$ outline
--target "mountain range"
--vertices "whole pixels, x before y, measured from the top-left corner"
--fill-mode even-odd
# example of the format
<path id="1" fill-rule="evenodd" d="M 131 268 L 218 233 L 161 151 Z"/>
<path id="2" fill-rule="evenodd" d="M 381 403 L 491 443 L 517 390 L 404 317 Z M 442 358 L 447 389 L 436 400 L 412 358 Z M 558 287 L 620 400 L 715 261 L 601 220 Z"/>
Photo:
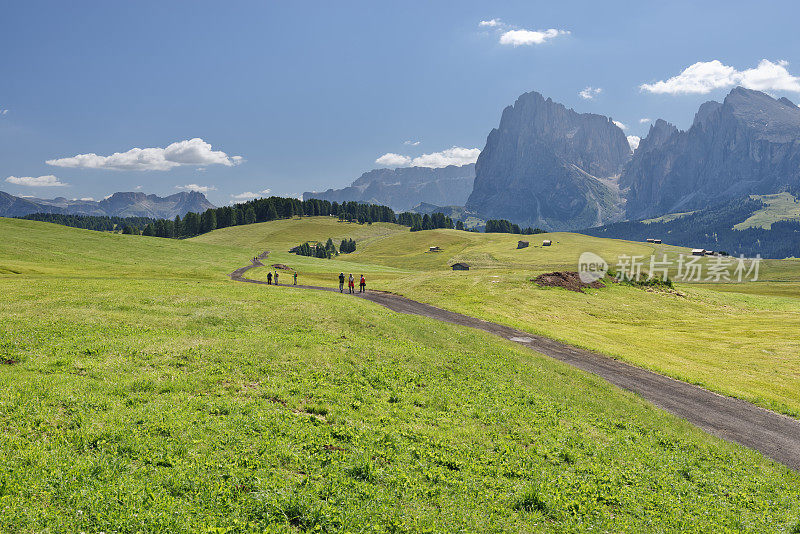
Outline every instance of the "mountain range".
<path id="1" fill-rule="evenodd" d="M 507 219 L 516 224 L 552 230 L 575 230 L 658 217 L 666 214 L 704 210 L 753 195 L 767 195 L 785 192 L 800 196 L 800 108 L 786 98 L 775 98 L 758 91 L 736 87 L 720 102 L 712 101 L 701 104 L 689 129 L 682 131 L 662 119 L 657 120 L 633 153 L 624 133 L 610 117 L 574 111 L 534 91 L 521 95 L 514 104 L 503 110 L 498 127 L 490 132 L 476 164 L 438 168 L 416 167 L 370 170 L 345 188 L 303 193 L 303 199 L 316 198 L 335 202 L 354 201 L 386 205 L 397 211 L 425 211 L 427 206 L 448 206 L 448 212 L 479 220 Z M 169 218 L 214 207 L 201 192 L 184 192 L 162 198 L 137 192 L 117 193 L 99 202 L 83 200 L 22 198 L 0 192 L 0 216 L 20 216 L 38 212 L 48 213 Z"/>
<path id="2" fill-rule="evenodd" d="M 800 185 L 800 108 L 786 98 L 775 99 L 764 93 L 737 87 L 721 103 L 713 101 L 704 103 L 699 109 L 690 128 L 684 132 L 661 120 L 654 124 L 622 174 L 619 185 L 627 190 L 626 214 L 628 219 L 640 219 L 669 213 L 691 211 L 751 194 L 767 194 L 790 190 Z"/>
<path id="3" fill-rule="evenodd" d="M 376 169 L 364 173 L 348 187 L 341 189 L 329 189 L 323 192 L 303 192 L 303 199 L 316 198 L 333 202 L 354 201 L 386 205 L 399 212 L 408 211 L 421 203 L 427 203 L 437 205 L 456 205 L 463 206 L 472 191 L 475 174 L 475 164 L 461 166 L 447 166 L 442 168 L 410 167 L 391 169 Z"/>
<path id="4" fill-rule="evenodd" d="M 477 162 L 474 188 L 465 207 L 482 218 L 504 218 L 523 225 L 538 226 L 551 230 L 568 230 L 605 225 L 623 220 L 637 220 L 671 213 L 705 209 L 735 199 L 800 190 L 800 108 L 786 98 L 777 99 L 758 91 L 737 87 L 721 102 L 710 101 L 701 105 L 690 128 L 684 132 L 659 118 L 632 154 L 625 136 L 609 117 L 591 114 L 580 114 L 534 92 L 525 94 L 503 112 L 499 127 L 491 131 Z"/>
<path id="5" fill-rule="evenodd" d="M 146 217 L 158 219 L 172 219 L 177 215 L 184 216 L 189 212 L 200 213 L 215 206 L 208 201 L 204 194 L 194 191 L 178 193 L 165 197 L 137 192 L 118 192 L 100 201 L 72 200 L 62 197 L 53 199 L 21 198 L 0 191 L 0 216 L 7 217 L 25 216 L 34 213 L 42 213 L 129 217 Z"/>

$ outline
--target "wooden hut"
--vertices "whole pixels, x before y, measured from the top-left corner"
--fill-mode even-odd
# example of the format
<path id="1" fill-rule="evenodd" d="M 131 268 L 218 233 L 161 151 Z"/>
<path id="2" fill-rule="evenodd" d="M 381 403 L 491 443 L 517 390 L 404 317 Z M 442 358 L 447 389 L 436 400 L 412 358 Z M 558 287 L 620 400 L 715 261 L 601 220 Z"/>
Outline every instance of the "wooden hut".
<path id="1" fill-rule="evenodd" d="M 542 244 L 542 246 L 551 246 L 552 243 L 551 240 L 544 240 Z"/>
<path id="2" fill-rule="evenodd" d="M 453 264 L 451 267 L 453 271 L 460 270 L 465 271 L 470 269 L 470 267 L 467 263 L 460 262 Z"/>
<path id="3" fill-rule="evenodd" d="M 520 240 L 518 243 L 517 249 L 527 248 L 529 246 L 529 242 Z"/>

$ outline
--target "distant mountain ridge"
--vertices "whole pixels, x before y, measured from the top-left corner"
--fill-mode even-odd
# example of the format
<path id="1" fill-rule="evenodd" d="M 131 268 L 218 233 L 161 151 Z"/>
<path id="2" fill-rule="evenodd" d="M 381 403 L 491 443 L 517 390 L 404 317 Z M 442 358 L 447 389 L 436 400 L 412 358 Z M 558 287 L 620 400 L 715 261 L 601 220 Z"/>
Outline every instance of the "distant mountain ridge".
<path id="1" fill-rule="evenodd" d="M 139 192 L 118 192 L 100 201 L 71 200 L 63 197 L 53 199 L 21 198 L 0 191 L 0 217 L 15 217 L 38 213 L 130 217 L 147 217 L 157 219 L 171 219 L 178 215 L 183 217 L 189 212 L 200 213 L 215 206 L 208 201 L 204 194 L 194 191 L 178 193 L 165 197 Z"/>
<path id="2" fill-rule="evenodd" d="M 646 219 L 666 214 L 704 209 L 749 195 L 766 195 L 800 190 L 800 108 L 787 98 L 776 99 L 762 92 L 737 87 L 730 91 L 723 102 L 710 101 L 700 105 L 690 129 L 682 131 L 665 121 L 658 119 L 632 155 L 622 130 L 609 118 L 599 115 L 578 113 L 535 92 L 524 94 L 503 111 L 499 127 L 491 131 L 476 164 L 475 187 L 465 207 L 484 218 L 504 218 L 522 225 L 540 226 L 552 230 L 566 230 L 606 225 L 617 221 Z"/>
<path id="3" fill-rule="evenodd" d="M 701 105 L 690 128 L 684 132 L 660 119 L 653 125 L 620 178 L 620 185 L 627 193 L 626 215 L 628 219 L 643 219 L 669 213 L 700 209 L 749 194 L 773 194 L 800 187 L 800 108 L 786 98 L 775 99 L 762 92 L 737 87 L 730 92 L 722 103 L 711 101 Z"/>
<path id="4" fill-rule="evenodd" d="M 797 257 L 800 246 L 800 201 L 788 192 L 776 195 L 748 196 L 737 198 L 692 212 L 671 215 L 643 221 L 627 221 L 581 230 L 580 233 L 598 237 L 642 241 L 651 238 L 662 239 L 665 244 L 719 251 L 724 251 L 734 256 L 742 254 L 748 257 L 778 258 Z"/>
<path id="5" fill-rule="evenodd" d="M 571 229 L 605 224 L 622 219 L 624 212 L 616 180 L 624 165 L 631 158 L 631 149 L 624 132 L 608 117 L 588 113 L 580 114 L 534 91 L 520 96 L 514 104 L 503 111 L 499 126 L 491 131 L 476 164 L 475 187 L 465 206 L 486 219 L 507 219 L 525 226 L 536 226 L 554 230 Z"/>
<path id="6" fill-rule="evenodd" d="M 348 187 L 340 189 L 329 189 L 323 192 L 303 192 L 303 199 L 315 198 L 334 202 L 355 201 L 389 206 L 396 211 L 408 211 L 422 202 L 437 205 L 463 205 L 472 191 L 475 174 L 475 163 L 462 166 L 449 166 L 441 168 L 415 167 L 408 167 L 393 169 L 376 169 L 364 173 Z"/>

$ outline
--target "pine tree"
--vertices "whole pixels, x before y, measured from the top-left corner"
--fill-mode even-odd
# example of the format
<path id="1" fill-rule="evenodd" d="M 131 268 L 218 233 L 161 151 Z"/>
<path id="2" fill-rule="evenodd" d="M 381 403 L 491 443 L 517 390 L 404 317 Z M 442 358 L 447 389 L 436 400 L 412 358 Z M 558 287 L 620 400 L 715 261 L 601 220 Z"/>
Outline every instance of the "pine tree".
<path id="1" fill-rule="evenodd" d="M 255 211 L 252 206 L 250 206 L 245 210 L 244 219 L 244 224 L 252 224 L 256 222 L 256 216 Z"/>

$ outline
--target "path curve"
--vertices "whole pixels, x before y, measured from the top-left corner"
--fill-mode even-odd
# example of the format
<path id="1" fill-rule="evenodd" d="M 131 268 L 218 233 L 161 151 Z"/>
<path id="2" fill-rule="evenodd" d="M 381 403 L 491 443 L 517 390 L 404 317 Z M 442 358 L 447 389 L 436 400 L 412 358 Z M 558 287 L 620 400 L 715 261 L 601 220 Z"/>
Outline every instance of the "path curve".
<path id="1" fill-rule="evenodd" d="M 378 291 L 350 294 L 383 306 L 395 312 L 418 315 L 462 326 L 483 330 L 524 346 L 532 350 L 596 375 L 623 389 L 636 393 L 657 406 L 695 425 L 713 435 L 759 451 L 766 456 L 796 470 L 800 470 L 800 421 L 754 405 L 744 400 L 724 396 L 699 387 L 586 350 L 564 344 L 546 337 L 531 334 L 517 329 L 439 308 L 394 294 Z M 232 280 L 260 284 L 267 283 L 242 276 L 250 269 L 264 265 L 261 261 L 269 255 L 268 250 L 252 260 L 250 265 L 238 269 L 229 275 Z M 337 288 L 300 285 L 285 287 L 336 292 Z"/>

